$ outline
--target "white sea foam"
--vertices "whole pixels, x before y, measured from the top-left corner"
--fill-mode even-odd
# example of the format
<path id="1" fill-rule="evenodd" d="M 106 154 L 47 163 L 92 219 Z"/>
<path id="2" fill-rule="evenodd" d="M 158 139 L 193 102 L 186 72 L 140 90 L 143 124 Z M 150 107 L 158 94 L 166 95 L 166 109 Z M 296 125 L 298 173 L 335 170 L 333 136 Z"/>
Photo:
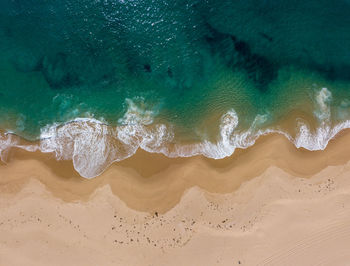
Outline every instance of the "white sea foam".
<path id="1" fill-rule="evenodd" d="M 102 173 L 108 165 L 115 161 L 119 161 L 127 158 L 134 154 L 139 147 L 149 151 L 160 151 L 167 141 L 171 141 L 172 135 L 167 133 L 164 125 L 150 125 L 153 121 L 153 117 L 152 112 L 136 105 L 131 99 L 126 100 L 128 107 L 124 117 L 119 120 L 121 126 L 115 127 L 110 126 L 98 120 L 89 118 L 90 119 L 79 118 L 63 125 L 54 125 L 44 128 L 41 134 L 40 148 L 42 152 L 51 152 L 55 153 L 57 159 L 72 160 L 74 167 L 83 177 L 90 178 L 94 177 Z"/>
<path id="2" fill-rule="evenodd" d="M 40 148 L 36 145 L 24 145 L 20 144 L 19 137 L 12 133 L 8 132 L 4 134 L 0 132 L 0 157 L 1 161 L 5 162 L 6 160 L 7 154 L 10 149 L 14 147 L 26 150 L 30 152 L 34 152 Z"/>
<path id="3" fill-rule="evenodd" d="M 296 137 L 293 141 L 297 148 L 302 147 L 309 150 L 321 150 L 325 149 L 329 141 L 341 130 L 349 127 L 350 121 L 346 121 L 331 128 L 331 112 L 330 103 L 332 99 L 332 95 L 330 91 L 326 88 L 322 88 L 319 92 L 316 93 L 315 102 L 315 109 L 314 114 L 319 122 L 319 126 L 316 130 L 316 132 L 312 133 L 309 126 L 305 122 L 299 121 L 298 124 L 298 133 Z M 290 139 L 292 137 L 286 136 Z"/>
<path id="4" fill-rule="evenodd" d="M 239 119 L 237 113 L 232 109 L 221 117 L 220 130 L 220 136 L 216 143 L 206 140 L 200 143 L 189 145 L 182 145 L 180 144 L 176 147 L 175 152 L 166 155 L 173 157 L 181 156 L 182 157 L 189 157 L 197 155 L 203 155 L 209 158 L 220 159 L 230 156 L 234 153 L 235 149 L 240 148 L 244 149 L 254 144 L 259 136 L 272 132 L 271 130 L 262 130 L 258 129 L 267 119 L 268 115 L 258 115 L 248 130 L 242 131 L 238 130 Z"/>
<path id="5" fill-rule="evenodd" d="M 120 126 L 112 127 L 101 121 L 93 118 L 78 118 L 67 123 L 50 125 L 42 129 L 40 145 L 20 145 L 18 139 L 13 134 L 4 134 L 0 136 L 0 152 L 1 159 L 11 147 L 17 147 L 32 151 L 39 149 L 43 152 L 53 152 L 58 160 L 72 160 L 74 167 L 80 175 L 86 178 L 92 178 L 102 173 L 111 163 L 125 159 L 131 156 L 140 148 L 149 152 L 162 153 L 170 157 L 188 157 L 198 155 L 203 155 L 210 158 L 220 159 L 232 155 L 237 147 L 242 149 L 252 146 L 261 135 L 272 133 L 282 134 L 298 147 L 310 150 L 323 150 L 331 139 L 340 131 L 346 128 L 350 128 L 350 120 L 343 122 L 331 127 L 331 112 L 330 103 L 332 99 L 332 93 L 325 88 L 323 88 L 314 95 L 315 103 L 314 114 L 319 122 L 319 126 L 314 133 L 305 121 L 298 121 L 297 132 L 295 137 L 276 128 L 262 130 L 263 125 L 268 120 L 269 114 L 257 115 L 254 121 L 248 130 L 239 130 L 239 118 L 235 110 L 231 109 L 221 117 L 220 134 L 216 142 L 206 141 L 189 145 L 179 144 L 170 144 L 174 138 L 174 134 L 172 128 L 163 124 L 156 124 L 153 120 L 155 113 L 147 108 L 140 99 L 134 100 L 126 99 L 127 110 L 122 118 L 118 120 Z"/>
<path id="6" fill-rule="evenodd" d="M 17 144 L 16 140 L 13 140 L 12 136 L 14 136 L 11 134 L 1 134 L 0 137 L 0 157 L 2 161 L 4 161 L 6 160 L 6 156 L 9 149 L 13 146 Z"/>

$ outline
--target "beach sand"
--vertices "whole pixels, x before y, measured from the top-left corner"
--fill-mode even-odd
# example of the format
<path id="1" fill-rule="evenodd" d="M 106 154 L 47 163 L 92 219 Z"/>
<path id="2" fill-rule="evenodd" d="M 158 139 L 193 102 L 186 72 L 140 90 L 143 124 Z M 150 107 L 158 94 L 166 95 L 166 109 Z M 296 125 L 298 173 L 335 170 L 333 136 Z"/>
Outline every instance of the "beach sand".
<path id="1" fill-rule="evenodd" d="M 89 180 L 81 178 L 74 170 L 70 161 L 55 161 L 53 154 L 32 153 L 14 148 L 8 155 L 8 162 L 0 165 L 0 265 L 347 265 L 350 261 L 350 151 L 350 130 L 345 130 L 330 142 L 326 150 L 312 152 L 297 148 L 282 136 L 277 134 L 261 137 L 255 145 L 245 150 L 238 150 L 229 159 L 213 160 L 200 157 L 171 159 L 159 154 L 151 154 L 140 151 L 131 158 L 112 165 L 99 177 Z"/>

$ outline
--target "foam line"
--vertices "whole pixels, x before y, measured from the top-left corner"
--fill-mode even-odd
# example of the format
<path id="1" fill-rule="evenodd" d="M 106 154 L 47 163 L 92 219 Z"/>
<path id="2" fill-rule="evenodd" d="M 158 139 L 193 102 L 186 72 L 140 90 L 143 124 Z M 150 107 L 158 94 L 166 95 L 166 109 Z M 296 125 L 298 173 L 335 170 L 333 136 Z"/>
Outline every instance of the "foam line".
<path id="1" fill-rule="evenodd" d="M 130 99 L 126 100 L 128 108 L 124 116 L 119 120 L 120 126 L 114 127 L 93 118 L 78 118 L 63 124 L 56 124 L 48 126 L 42 129 L 39 145 L 19 145 L 19 138 L 11 134 L 0 134 L 0 153 L 1 159 L 12 146 L 32 151 L 39 150 L 44 153 L 53 152 L 58 160 L 72 160 L 74 167 L 80 175 L 86 178 L 98 177 L 111 163 L 123 160 L 133 155 L 140 148 L 148 152 L 161 153 L 169 157 L 189 157 L 197 155 L 202 155 L 210 158 L 221 159 L 232 155 L 237 148 L 244 149 L 253 145 L 260 136 L 273 133 L 282 134 L 298 148 L 304 148 L 310 150 L 323 150 L 334 136 L 342 130 L 350 127 L 350 121 L 348 120 L 331 127 L 330 122 L 331 118 L 330 103 L 332 95 L 326 88 L 322 88 L 315 96 L 315 109 L 314 114 L 319 122 L 319 126 L 313 134 L 305 122 L 299 120 L 297 128 L 298 134 L 294 138 L 288 133 L 275 128 L 267 129 L 260 129 L 267 119 L 267 115 L 258 115 L 248 130 L 242 131 L 237 130 L 239 123 L 239 118 L 236 112 L 232 109 L 221 117 L 220 134 L 216 143 L 206 140 L 202 142 L 189 145 L 177 144 L 169 145 L 175 136 L 171 127 L 161 124 L 153 123 L 154 114 L 150 111 L 138 106 Z"/>

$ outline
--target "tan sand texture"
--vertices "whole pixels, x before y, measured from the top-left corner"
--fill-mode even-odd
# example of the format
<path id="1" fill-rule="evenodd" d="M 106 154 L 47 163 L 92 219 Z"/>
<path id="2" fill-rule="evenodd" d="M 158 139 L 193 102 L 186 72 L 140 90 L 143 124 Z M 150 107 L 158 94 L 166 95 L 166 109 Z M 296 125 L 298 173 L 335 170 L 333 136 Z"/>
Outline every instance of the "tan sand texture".
<path id="1" fill-rule="evenodd" d="M 251 148 L 239 151 L 230 158 L 217 161 L 200 157 L 184 159 L 170 159 L 163 156 L 138 152 L 134 157 L 112 166 L 101 176 L 91 180 L 82 179 L 74 171 L 70 162 L 56 162 L 51 155 L 12 150 L 8 163 L 0 166 L 0 265 L 315 265 L 350 265 L 350 155 L 348 151 L 350 136 L 349 132 L 344 132 L 331 142 L 325 151 L 313 152 L 298 150 L 282 136 L 276 135 L 263 137 Z"/>

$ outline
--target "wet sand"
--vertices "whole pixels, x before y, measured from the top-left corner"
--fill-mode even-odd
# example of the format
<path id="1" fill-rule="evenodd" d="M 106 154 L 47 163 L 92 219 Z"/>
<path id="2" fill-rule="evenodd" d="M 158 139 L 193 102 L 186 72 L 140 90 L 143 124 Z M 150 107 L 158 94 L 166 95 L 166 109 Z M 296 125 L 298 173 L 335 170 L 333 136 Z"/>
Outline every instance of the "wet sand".
<path id="1" fill-rule="evenodd" d="M 325 151 L 312 152 L 296 148 L 282 136 L 277 134 L 261 137 L 255 145 L 245 150 L 237 150 L 232 157 L 222 160 L 214 160 L 201 157 L 171 159 L 159 154 L 151 154 L 140 151 L 133 157 L 111 166 L 100 176 L 91 180 L 83 179 L 74 170 L 70 161 L 57 162 L 52 154 L 31 153 L 18 149 L 12 149 L 8 155 L 8 162 L 0 167 L 0 265 L 233 265 L 343 265 L 350 260 L 350 211 L 350 130 L 345 130 L 331 141 Z"/>

